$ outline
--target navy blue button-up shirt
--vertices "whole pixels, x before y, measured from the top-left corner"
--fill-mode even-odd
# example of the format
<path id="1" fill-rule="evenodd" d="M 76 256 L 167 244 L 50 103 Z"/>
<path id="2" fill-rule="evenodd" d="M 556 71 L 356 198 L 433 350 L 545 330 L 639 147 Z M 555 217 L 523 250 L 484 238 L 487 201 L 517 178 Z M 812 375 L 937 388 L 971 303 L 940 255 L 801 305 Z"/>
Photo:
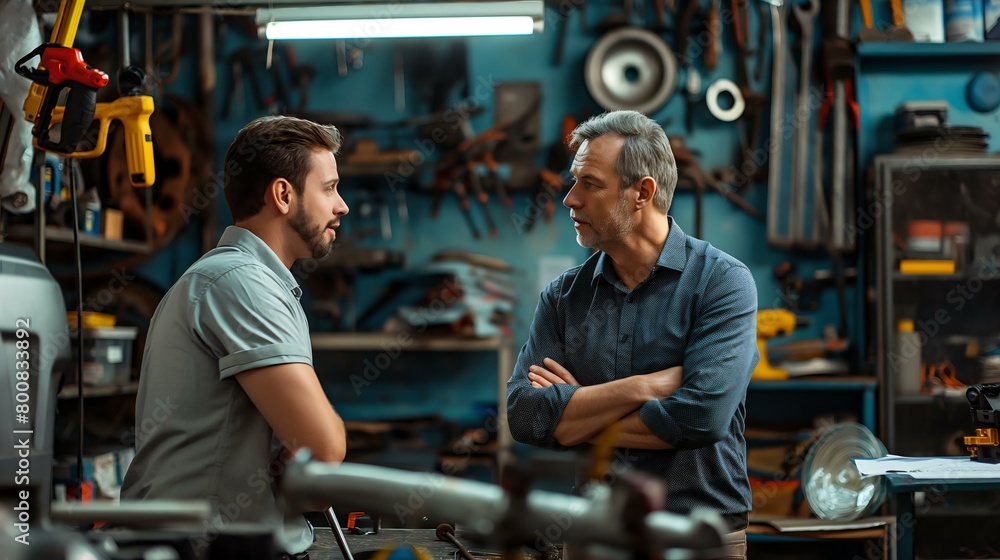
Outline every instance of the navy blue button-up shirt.
<path id="1" fill-rule="evenodd" d="M 646 374 L 679 365 L 683 366 L 682 387 L 666 399 L 647 401 L 640 409 L 640 416 L 652 433 L 675 448 L 664 450 L 619 449 L 615 457 L 632 467 L 661 477 L 668 487 L 668 511 L 685 514 L 698 505 L 724 514 L 742 513 L 751 510 L 751 493 L 747 476 L 744 432 L 746 387 L 759 357 L 755 341 L 757 301 L 756 286 L 748 267 L 708 243 L 685 235 L 671 217 L 669 233 L 651 274 L 630 292 L 618 278 L 609 256 L 601 252 L 555 279 L 541 294 L 526 343 L 521 350 L 507 389 L 509 427 L 516 441 L 563 450 L 552 435 L 576 387 L 563 383 L 542 389 L 531 387 L 527 369 L 548 356 L 566 367 L 582 386 L 596 385 L 638 374 Z"/>

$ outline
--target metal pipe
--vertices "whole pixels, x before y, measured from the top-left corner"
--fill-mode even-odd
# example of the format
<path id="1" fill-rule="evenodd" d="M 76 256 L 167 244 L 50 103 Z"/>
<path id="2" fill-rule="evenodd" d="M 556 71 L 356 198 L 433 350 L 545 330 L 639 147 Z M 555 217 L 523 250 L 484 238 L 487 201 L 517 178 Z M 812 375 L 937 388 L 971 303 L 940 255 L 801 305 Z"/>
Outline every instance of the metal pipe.
<path id="1" fill-rule="evenodd" d="M 560 539 L 573 543 L 597 543 L 630 550 L 641 549 L 654 551 L 672 548 L 703 550 L 721 547 L 726 529 L 721 517 L 711 511 L 698 511 L 687 517 L 660 511 L 645 516 L 641 524 L 629 523 L 629 515 L 636 512 L 622 510 L 628 501 L 609 486 L 595 485 L 587 498 L 536 490 L 528 492 L 523 501 L 495 485 L 449 477 L 435 473 L 417 473 L 382 467 L 346 463 L 334 465 L 298 459 L 287 467 L 282 482 L 281 492 L 291 504 L 320 501 L 335 502 L 340 507 L 397 516 L 404 522 L 411 516 L 425 518 L 433 522 L 464 520 L 463 531 L 478 541 L 503 546 L 535 540 L 537 529 L 562 519 Z"/>
<path id="2" fill-rule="evenodd" d="M 354 560 L 345 536 L 332 506 L 323 513 L 329 523 L 342 554 L 344 560 Z"/>
<path id="3" fill-rule="evenodd" d="M 140 502 L 124 502 L 108 504 L 97 502 L 82 503 L 78 502 L 52 503 L 50 515 L 52 521 L 73 524 L 103 521 L 123 526 L 162 525 L 173 523 L 200 522 L 207 520 L 211 515 L 211 507 L 208 501 L 200 500 L 185 501 L 177 500 L 148 500 Z"/>

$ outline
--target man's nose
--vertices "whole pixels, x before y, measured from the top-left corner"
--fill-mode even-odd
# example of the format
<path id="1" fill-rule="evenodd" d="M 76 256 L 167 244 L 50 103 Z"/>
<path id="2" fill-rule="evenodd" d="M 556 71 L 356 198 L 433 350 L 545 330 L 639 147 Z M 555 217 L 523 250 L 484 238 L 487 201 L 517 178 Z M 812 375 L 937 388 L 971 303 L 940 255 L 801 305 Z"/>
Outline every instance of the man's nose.
<path id="1" fill-rule="evenodd" d="M 580 207 L 580 202 L 576 193 L 576 183 L 570 189 L 563 201 L 564 206 L 571 209 Z"/>

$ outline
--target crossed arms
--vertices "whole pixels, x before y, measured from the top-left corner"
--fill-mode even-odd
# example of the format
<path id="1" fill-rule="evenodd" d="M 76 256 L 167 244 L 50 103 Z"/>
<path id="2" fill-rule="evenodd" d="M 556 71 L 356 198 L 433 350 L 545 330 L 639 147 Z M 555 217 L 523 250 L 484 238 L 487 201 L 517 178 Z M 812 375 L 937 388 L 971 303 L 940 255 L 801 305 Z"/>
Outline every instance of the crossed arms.
<path id="1" fill-rule="evenodd" d="M 529 339 L 522 350 L 508 385 L 508 423 L 515 440 L 538 446 L 561 449 L 587 442 L 613 422 L 622 420 L 616 447 L 647 449 L 694 449 L 715 444 L 727 435 L 743 401 L 750 375 L 758 358 L 755 342 L 757 295 L 750 271 L 741 265 L 714 271 L 697 309 L 679 365 L 652 373 L 640 372 L 604 383 L 582 386 L 562 364 L 567 364 L 564 311 L 559 309 L 561 284 L 558 280 L 542 293 L 533 321 Z"/>
<path id="2" fill-rule="evenodd" d="M 654 435 L 640 418 L 638 410 L 647 401 L 668 397 L 680 386 L 682 369 L 678 366 L 649 374 L 632 376 L 602 384 L 582 387 L 567 369 L 551 358 L 545 358 L 542 366 L 533 365 L 529 367 L 528 377 L 533 388 L 543 389 L 559 383 L 577 386 L 552 435 L 560 445 L 569 447 L 590 441 L 604 429 L 616 421 L 621 420 L 615 446 L 643 449 L 665 449 L 673 447 Z"/>

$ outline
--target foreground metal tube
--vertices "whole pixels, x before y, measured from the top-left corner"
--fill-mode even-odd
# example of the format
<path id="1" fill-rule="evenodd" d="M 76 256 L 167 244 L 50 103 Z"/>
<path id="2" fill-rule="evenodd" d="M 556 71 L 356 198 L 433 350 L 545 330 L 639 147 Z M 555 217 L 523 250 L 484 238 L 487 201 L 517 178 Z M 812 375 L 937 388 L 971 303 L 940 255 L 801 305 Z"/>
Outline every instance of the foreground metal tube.
<path id="1" fill-rule="evenodd" d="M 84 523 L 102 521 L 126 526 L 161 525 L 172 523 L 201 522 L 207 520 L 211 515 L 211 507 L 207 500 L 182 501 L 178 500 L 151 500 L 140 502 L 102 503 L 98 502 L 82 503 L 77 502 L 53 503 L 50 515 L 52 521 L 64 523 Z"/>
<path id="2" fill-rule="evenodd" d="M 624 549 L 656 552 L 672 548 L 703 550 L 721 547 L 726 529 L 719 514 L 708 511 L 696 511 L 689 517 L 659 511 L 640 518 L 626 492 L 617 492 L 609 486 L 594 486 L 586 498 L 537 490 L 530 491 L 523 501 L 495 485 L 459 479 L 434 473 L 417 473 L 381 467 L 346 463 L 335 465 L 302 460 L 287 466 L 282 482 L 282 495 L 293 504 L 328 502 L 338 507 L 377 513 L 405 524 L 409 519 L 426 518 L 432 522 L 459 522 L 465 534 L 483 543 L 506 547 L 536 542 L 540 537 L 552 542 L 608 545 Z"/>

